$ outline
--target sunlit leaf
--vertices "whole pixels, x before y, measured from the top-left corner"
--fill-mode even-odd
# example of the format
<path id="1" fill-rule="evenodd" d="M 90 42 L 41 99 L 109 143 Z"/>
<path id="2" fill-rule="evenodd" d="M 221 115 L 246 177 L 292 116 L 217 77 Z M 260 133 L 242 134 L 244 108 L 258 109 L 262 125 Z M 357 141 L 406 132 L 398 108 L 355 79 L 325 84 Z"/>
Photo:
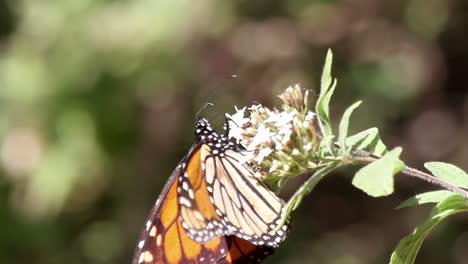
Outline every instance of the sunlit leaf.
<path id="1" fill-rule="evenodd" d="M 468 188 L 468 174 L 464 171 L 458 167 L 451 164 L 440 162 L 428 162 L 424 164 L 427 169 L 433 173 L 433 175 L 451 184 L 464 188 Z"/>
<path id="2" fill-rule="evenodd" d="M 439 191 L 434 191 L 422 193 L 414 196 L 405 201 L 398 206 L 397 209 L 400 209 L 406 207 L 415 206 L 428 203 L 438 203 L 453 195 L 456 195 L 453 192 L 445 190 L 437 190 Z"/>
<path id="3" fill-rule="evenodd" d="M 387 152 L 386 147 L 380 139 L 378 129 L 374 127 L 358 133 L 352 136 L 346 138 L 346 146 L 354 148 L 364 150 L 366 150 L 378 156 L 381 156 Z"/>
<path id="4" fill-rule="evenodd" d="M 394 175 L 404 168 L 403 161 L 399 160 L 399 156 L 402 150 L 401 148 L 396 148 L 389 152 L 381 158 L 365 166 L 358 171 L 353 179 L 352 184 L 366 193 L 371 196 L 376 197 L 386 196 L 394 192 L 393 182 L 394 184 Z"/>
<path id="5" fill-rule="evenodd" d="M 348 107 L 348 108 L 344 113 L 340 122 L 339 127 L 339 141 L 340 147 L 343 153 L 347 153 L 346 139 L 348 131 L 350 117 L 352 113 L 362 102 L 363 101 L 359 101 Z"/>
<path id="6" fill-rule="evenodd" d="M 321 86 L 319 96 L 317 100 L 316 107 L 316 112 L 318 119 L 318 123 L 322 133 L 325 138 L 333 134 L 331 127 L 331 123 L 329 113 L 329 104 L 333 93 L 336 86 L 336 79 L 333 79 L 331 75 L 331 70 L 333 55 L 330 49 L 327 54 L 325 63 L 324 68 L 321 79 Z M 330 152 L 332 151 L 331 144 L 326 144 Z"/>
<path id="7" fill-rule="evenodd" d="M 415 260 L 418 252 L 424 240 L 430 232 L 437 224 L 450 215 L 461 212 L 468 211 L 468 206 L 463 196 L 459 195 L 452 195 L 434 207 L 433 211 L 431 213 L 431 217 L 424 223 L 418 226 L 411 235 L 407 236 L 400 241 L 390 259 L 390 264 L 412 264 Z"/>

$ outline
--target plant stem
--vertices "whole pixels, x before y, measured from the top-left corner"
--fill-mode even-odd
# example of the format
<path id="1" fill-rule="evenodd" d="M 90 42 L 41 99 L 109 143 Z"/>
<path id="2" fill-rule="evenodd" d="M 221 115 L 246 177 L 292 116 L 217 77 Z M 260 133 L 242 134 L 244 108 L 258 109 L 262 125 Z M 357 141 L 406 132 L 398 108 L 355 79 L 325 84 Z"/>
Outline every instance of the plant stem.
<path id="1" fill-rule="evenodd" d="M 427 173 L 423 172 L 411 167 L 405 165 L 404 169 L 401 172 L 406 175 L 419 178 L 432 184 L 438 185 L 444 188 L 453 192 L 464 196 L 468 201 L 468 192 L 456 186 L 442 180 Z M 358 149 L 352 148 L 352 152 L 361 156 L 356 157 L 352 157 L 352 160 L 365 163 L 370 163 L 381 158 L 369 152 Z"/>

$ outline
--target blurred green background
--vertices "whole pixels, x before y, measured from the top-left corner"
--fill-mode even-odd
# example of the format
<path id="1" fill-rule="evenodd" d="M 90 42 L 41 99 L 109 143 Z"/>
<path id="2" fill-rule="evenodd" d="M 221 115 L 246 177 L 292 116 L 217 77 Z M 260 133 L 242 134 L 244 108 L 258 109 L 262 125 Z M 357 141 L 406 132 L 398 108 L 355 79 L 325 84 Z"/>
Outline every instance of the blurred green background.
<path id="1" fill-rule="evenodd" d="M 334 74 L 340 80 L 331 108 L 336 119 L 348 104 L 361 99 L 366 100 L 353 117 L 353 132 L 377 125 L 387 145 L 404 147 L 403 159 L 410 165 L 421 168 L 424 161 L 437 160 L 448 161 L 468 170 L 468 2 L 464 0 L 367 0 L 327 1 L 289 0 L 226 1 L 142 0 L 0 0 L 0 263 L 72 264 L 89 263 L 130 263 L 140 230 L 150 209 L 166 180 L 192 142 L 194 115 L 214 88 L 218 90 L 206 115 L 220 126 L 222 113 L 257 102 L 273 107 L 277 92 L 293 83 L 300 83 L 304 88 L 316 90 L 327 47 L 335 51 Z M 403 176 L 397 176 L 396 194 L 386 198 L 372 199 L 350 185 L 350 178 L 353 167 L 324 180 L 293 215 L 294 225 L 288 239 L 265 263 L 304 263 L 355 264 L 386 263 L 396 243 L 427 216 L 429 207 L 393 210 L 401 201 L 417 193 L 436 188 L 423 182 Z M 468 215 L 458 215 L 439 225 L 424 246 L 416 263 L 468 263 Z M 282 194 L 287 198 L 303 178 L 299 177 Z M 225 81 L 230 74 L 239 74 L 238 79 Z"/>

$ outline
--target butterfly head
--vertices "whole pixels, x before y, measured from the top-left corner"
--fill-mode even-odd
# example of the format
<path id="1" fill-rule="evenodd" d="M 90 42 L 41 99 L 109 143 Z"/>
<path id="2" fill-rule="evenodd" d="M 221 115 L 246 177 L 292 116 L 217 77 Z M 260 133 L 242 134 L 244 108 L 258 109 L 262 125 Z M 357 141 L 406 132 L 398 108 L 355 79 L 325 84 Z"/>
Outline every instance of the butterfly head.
<path id="1" fill-rule="evenodd" d="M 225 135 L 219 133 L 214 129 L 212 127 L 208 120 L 201 117 L 197 119 L 195 129 L 195 136 L 196 140 L 208 145 L 213 149 L 214 154 L 223 152 L 228 149 L 235 149 L 235 144 L 229 141 L 229 138 Z"/>
<path id="2" fill-rule="evenodd" d="M 202 138 L 202 136 L 208 137 L 206 136 L 210 135 L 216 135 L 218 134 L 212 127 L 208 120 L 202 117 L 198 117 L 200 118 L 197 118 L 195 129 L 195 137 L 198 139 Z"/>

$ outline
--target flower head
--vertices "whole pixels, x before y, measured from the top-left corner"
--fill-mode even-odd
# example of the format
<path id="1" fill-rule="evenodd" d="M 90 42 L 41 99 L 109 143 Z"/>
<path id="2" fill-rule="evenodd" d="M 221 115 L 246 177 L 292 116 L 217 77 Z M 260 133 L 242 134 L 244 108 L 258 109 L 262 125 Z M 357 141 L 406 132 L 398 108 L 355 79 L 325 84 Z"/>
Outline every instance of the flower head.
<path id="1" fill-rule="evenodd" d="M 316 114 L 308 109 L 308 92 L 299 87 L 299 85 L 289 86 L 278 96 L 283 102 L 281 109 L 271 109 L 258 104 L 247 108 L 245 107 L 241 109 L 235 108 L 237 112 L 232 115 L 226 115 L 230 122 L 235 123 L 230 126 L 229 136 L 236 139 L 238 143 L 244 146 L 249 153 L 249 162 L 254 164 L 259 168 L 259 172 L 263 178 L 274 181 L 283 182 L 289 177 L 297 175 L 311 170 L 311 166 L 318 164 L 317 144 L 319 135 L 314 124 Z"/>
<path id="2" fill-rule="evenodd" d="M 228 134 L 229 138 L 234 138 L 238 144 L 239 144 L 242 137 L 243 127 L 250 122 L 250 118 L 246 117 L 245 116 L 246 107 L 239 109 L 235 106 L 236 113 L 232 115 L 226 114 L 226 116 L 228 120 L 229 129 L 228 130 Z"/>

